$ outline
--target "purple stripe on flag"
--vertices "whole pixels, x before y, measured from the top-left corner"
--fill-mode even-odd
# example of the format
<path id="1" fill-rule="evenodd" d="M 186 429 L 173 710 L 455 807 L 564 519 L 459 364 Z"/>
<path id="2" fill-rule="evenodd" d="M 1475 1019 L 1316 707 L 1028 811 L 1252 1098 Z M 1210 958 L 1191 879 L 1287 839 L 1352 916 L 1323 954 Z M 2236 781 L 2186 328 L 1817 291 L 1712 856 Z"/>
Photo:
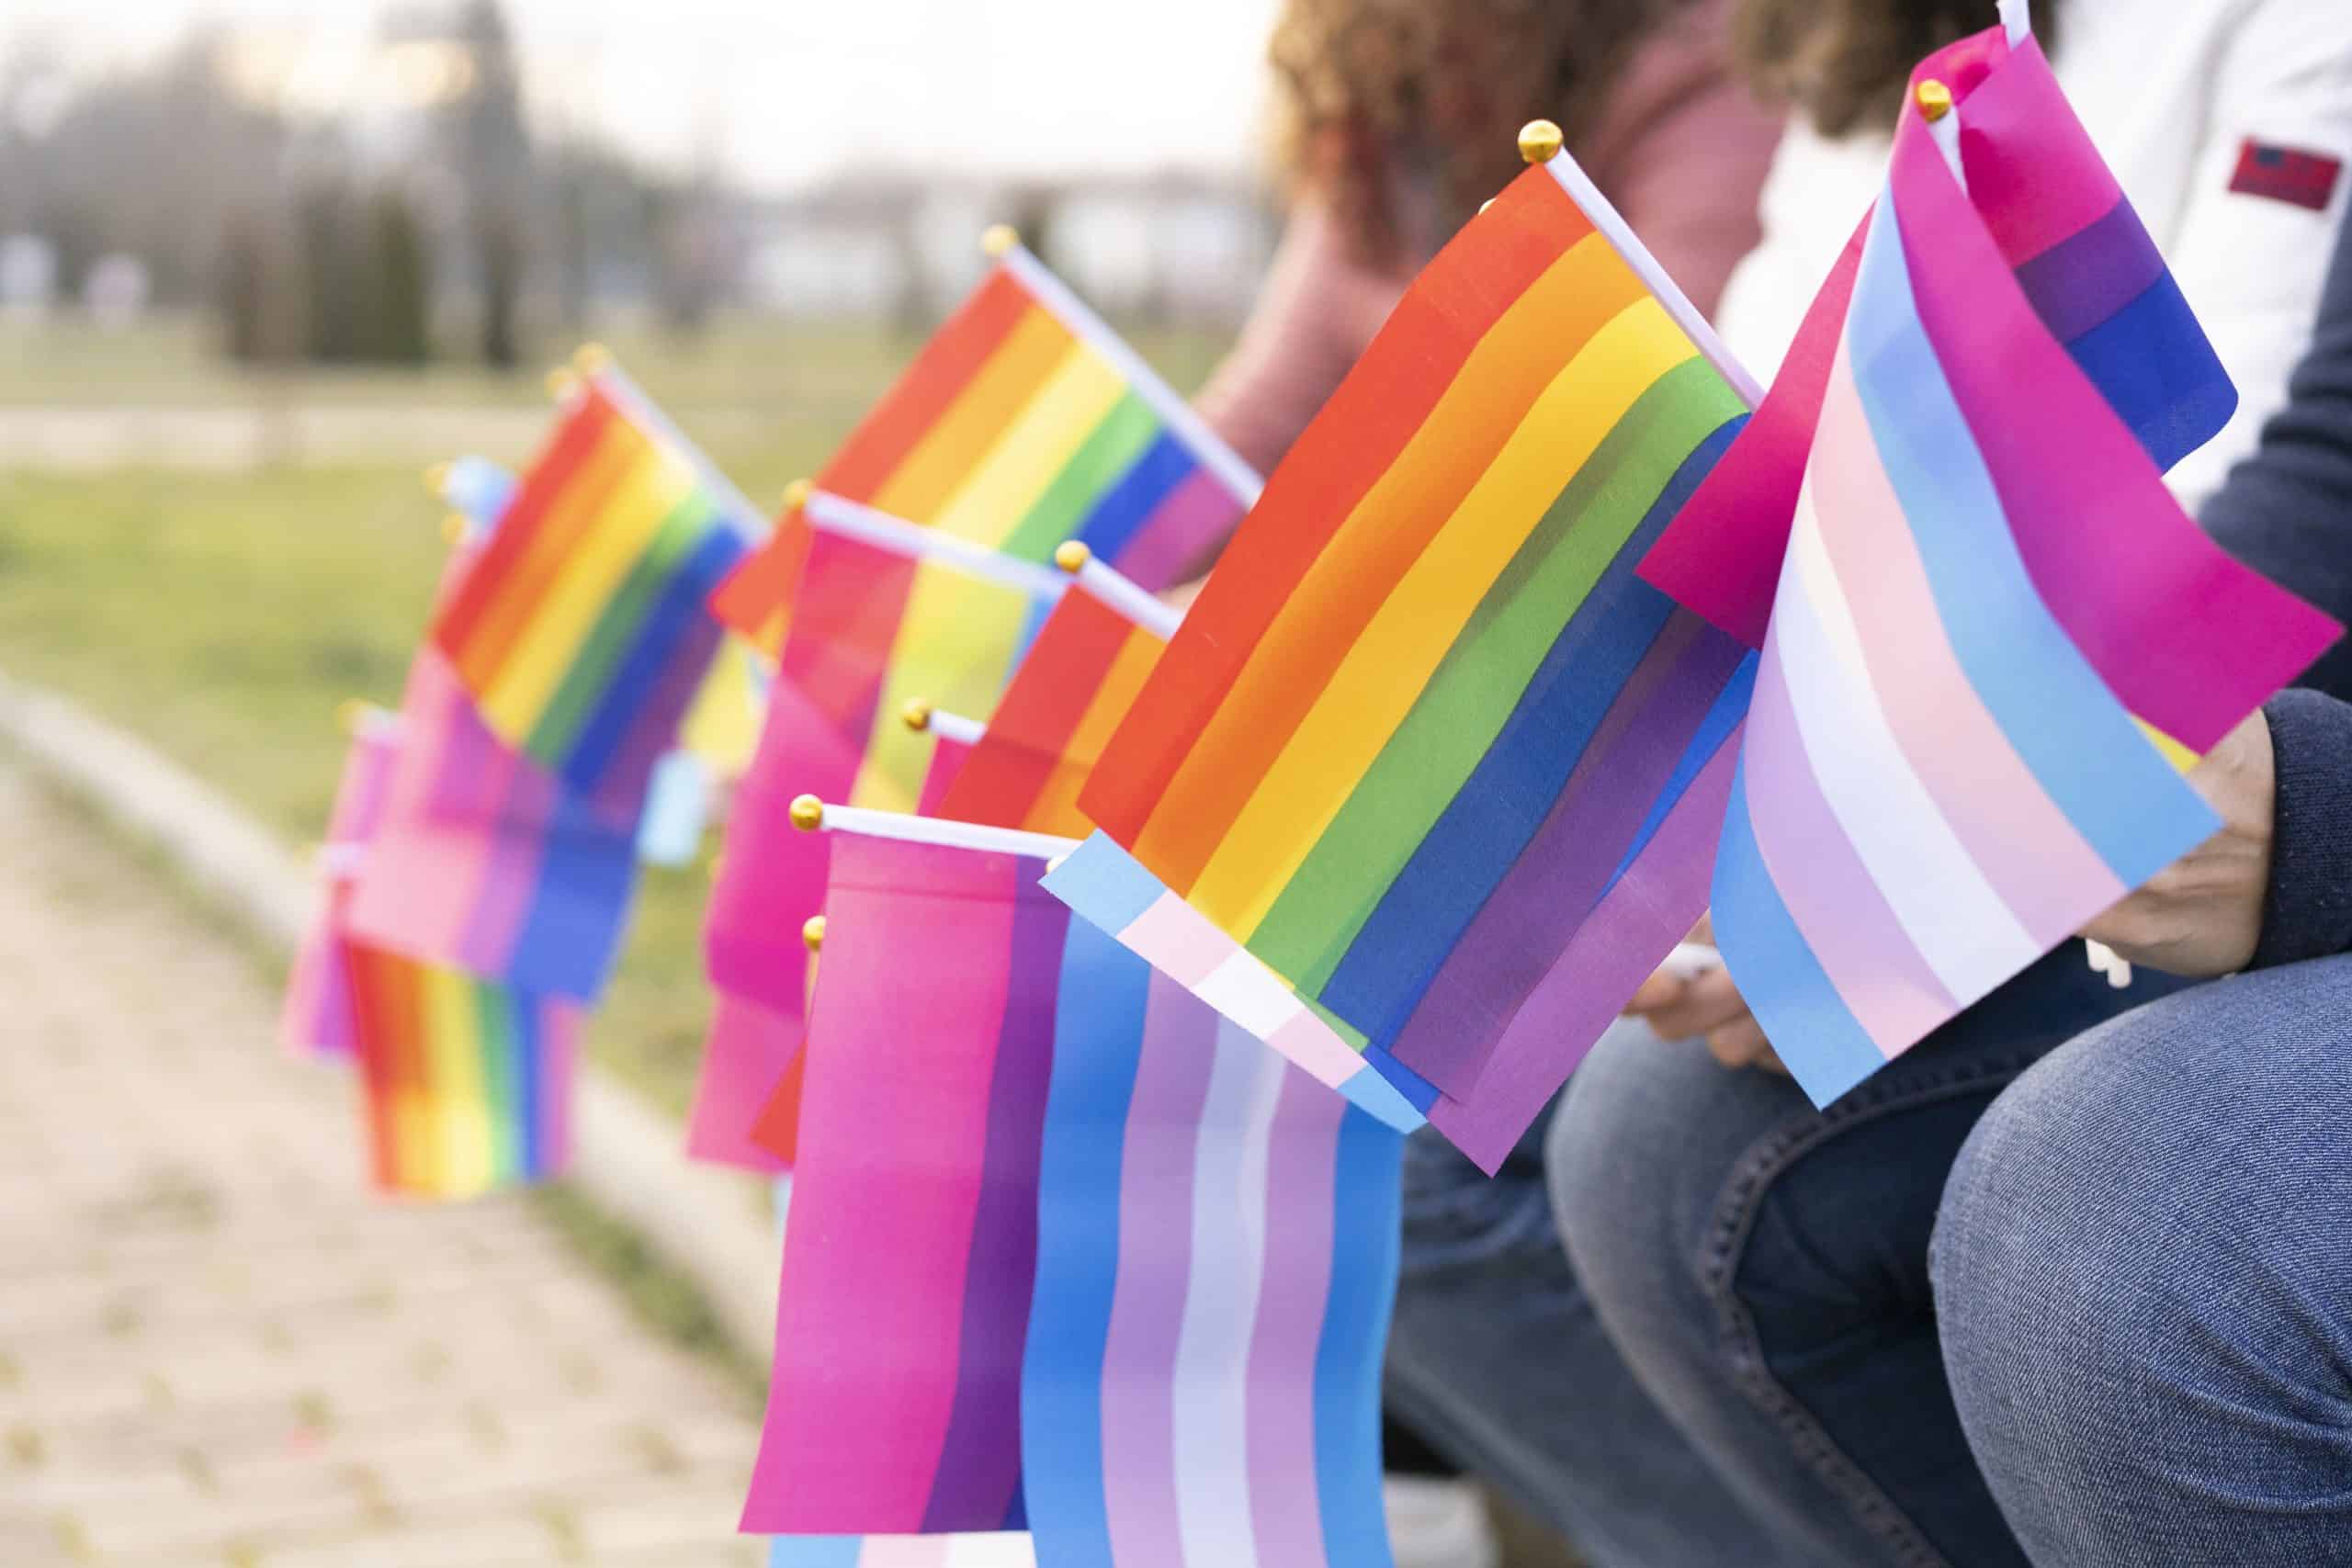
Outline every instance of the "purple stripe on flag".
<path id="1" fill-rule="evenodd" d="M 1118 1270 L 1102 1370 L 1103 1483 L 1110 1540 L 1121 1568 L 1184 1568 L 1175 1487 L 1173 1370 L 1190 1279 L 1193 1179 L 1215 1050 L 1215 1018 L 1175 983 L 1155 976 L 1146 1016 L 1142 1048 L 1123 1152 Z"/>
<path id="2" fill-rule="evenodd" d="M 956 1393 L 924 1519 L 925 1533 L 1022 1526 L 1019 1431 L 1021 1368 L 1035 1270 L 1039 1161 L 1052 1061 L 1054 1016 L 1069 910 L 1035 885 L 1040 863 L 1010 858 L 1007 871 L 1015 880 L 1008 988 L 997 1040 L 988 1112 L 986 1150 L 972 1234 L 989 1242 L 971 1248 L 965 1284 Z"/>
<path id="3" fill-rule="evenodd" d="M 2055 336 L 2068 344 L 2113 318 L 2160 279 L 2166 270 L 2161 255 L 2129 202 L 2119 196 L 2114 207 L 2096 223 L 2016 267 L 2016 276 L 2035 310 Z"/>
<path id="4" fill-rule="evenodd" d="M 1551 971 L 1605 889 L 1701 723 L 1746 651 L 1739 644 L 1689 612 L 1677 610 L 1620 692 L 1542 825 L 1445 961 L 1390 1050 L 1396 1058 L 1453 1098 L 1471 1095 L 1516 1011 Z"/>
<path id="5" fill-rule="evenodd" d="M 1431 1111 L 1431 1122 L 1487 1174 L 1493 1174 L 1645 978 L 1656 970 L 1706 910 L 1713 861 L 1740 750 L 1741 732 L 1735 729 L 1660 826 L 1648 848 L 1596 907 L 1510 1025 L 1468 1100 L 1442 1099 Z"/>
<path id="6" fill-rule="evenodd" d="M 1759 852 L 1792 919 L 1851 1011 L 1882 1049 L 1891 1050 L 1917 1040 L 1960 1010 L 1910 940 L 1825 799 L 1807 759 L 1781 667 L 1776 629 L 1761 663 L 1747 728 L 1746 778 L 1749 811 Z M 1873 526 L 1894 526 L 1894 518 L 1874 518 Z"/>
<path id="7" fill-rule="evenodd" d="M 1210 543 L 1237 521 L 1244 508 L 1213 472 L 1203 467 L 1170 493 L 1143 524 L 1114 562 L 1120 573 L 1153 591 L 1172 584 L 1204 555 Z"/>
<path id="8" fill-rule="evenodd" d="M 1265 1266 L 1247 1375 L 1250 1492 L 1259 1562 L 1267 1565 L 1320 1563 L 1326 1557 L 1318 1483 L 1315 1372 L 1330 1286 L 1335 1232 L 1337 1139 L 1349 1103 L 1298 1071 L 1285 1071 L 1272 1134 L 1267 1179 Z"/>

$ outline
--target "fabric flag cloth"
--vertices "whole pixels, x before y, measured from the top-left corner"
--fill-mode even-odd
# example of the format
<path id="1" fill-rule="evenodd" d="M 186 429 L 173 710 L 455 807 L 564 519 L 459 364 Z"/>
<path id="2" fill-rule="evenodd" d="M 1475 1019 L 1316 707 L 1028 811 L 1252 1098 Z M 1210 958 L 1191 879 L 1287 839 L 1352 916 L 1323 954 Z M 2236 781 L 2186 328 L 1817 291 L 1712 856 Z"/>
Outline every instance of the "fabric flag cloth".
<path id="1" fill-rule="evenodd" d="M 496 737 L 435 648 L 420 648 L 411 669 L 399 719 L 401 740 L 380 821 L 353 894 L 348 922 L 357 939 L 424 962 L 446 964 L 535 993 L 590 1002 L 601 993 L 625 932 L 638 882 L 637 818 L 655 757 L 648 751 L 618 809 L 596 803 L 564 787 L 553 774 Z"/>
<path id="2" fill-rule="evenodd" d="M 1080 839 L 1092 829 L 1078 805 L 1079 794 L 1116 724 L 1125 717 L 1166 646 L 1162 639 L 1086 590 L 1081 581 L 1066 592 L 1046 619 L 989 716 L 986 733 L 969 751 L 931 816 Z"/>
<path id="3" fill-rule="evenodd" d="M 946 815 L 942 808 L 976 743 L 942 733 L 934 735 L 933 749 L 916 808 L 916 815 L 930 817 Z"/>
<path id="4" fill-rule="evenodd" d="M 1071 921 L 1063 955 L 1039 1188 L 1038 1267 L 1023 1378 L 1023 1460 L 1030 1518 L 1041 1561 L 1073 1568 L 1385 1568 L 1392 1560 L 1381 1500 L 1380 1372 L 1397 1276 L 1401 1137 L 1329 1093 L 1085 921 Z"/>
<path id="5" fill-rule="evenodd" d="M 962 714 L 991 709 L 1041 605 L 1017 586 L 962 572 L 945 562 L 911 559 L 844 535 L 823 533 L 807 553 L 797 613 L 773 684 L 757 751 L 735 797 L 705 927 L 709 979 L 721 998 L 759 1009 L 776 1021 L 768 1042 L 798 1041 L 807 959 L 800 929 L 823 903 L 829 836 L 800 833 L 789 823 L 790 802 L 805 793 L 839 804 L 907 812 L 920 804 L 935 738 L 906 728 L 903 710 L 918 699 Z M 741 1143 L 786 1062 L 772 1049 L 755 1061 L 746 1051 L 750 1036 L 713 1033 L 698 1094 L 696 1151 Z M 917 582 L 921 621 L 899 617 L 904 595 L 876 584 Z"/>
<path id="6" fill-rule="evenodd" d="M 1114 841 L 1097 831 L 1046 875 L 1045 886 L 1082 918 L 1312 1077 L 1336 1090 L 1395 1129 L 1409 1132 L 1424 1124 L 1435 1092 L 1408 1070 L 1347 1039 L 1253 954 L 1170 891 Z"/>
<path id="7" fill-rule="evenodd" d="M 356 943 L 345 944 L 374 1181 L 384 1191 L 439 1199 L 461 1199 L 557 1175 L 569 1164 L 573 1071 L 581 1012 L 569 1004 Z"/>
<path id="8" fill-rule="evenodd" d="M 1254 953 L 1315 1010 L 1462 1105 L 1471 1101 L 1498 1041 L 1636 853 L 1656 853 L 1655 828 L 1733 726 L 1746 649 L 1634 577 L 1634 567 L 1736 434 L 1747 410 L 1703 322 L 1661 277 L 1612 212 L 1565 154 L 1515 180 L 1418 278 L 1355 369 L 1277 471 L 1081 794 L 1080 807 L 1160 882 Z M 1673 943 L 1584 977 L 1592 991 L 1621 1003 Z"/>
<path id="9" fill-rule="evenodd" d="M 827 933 L 809 1038 L 768 1410 L 742 1529 L 763 1534 L 934 1534 L 1023 1529 L 1020 1422 L 1021 1367 L 1036 1262 L 1039 1161 L 1053 1051 L 1056 988 L 1069 913 L 1037 886 L 1041 860 L 833 832 L 826 902 Z"/>
<path id="10" fill-rule="evenodd" d="M 2016 44 L 1997 27 L 1930 55 L 1913 78 L 1940 80 L 1953 96 L 1967 199 L 2037 317 L 2162 469 L 2169 468 L 2221 431 L 2236 408 L 2236 391 L 2156 248 L 2064 95 L 2037 42 L 2028 36 Z M 1876 216 L 1866 217 L 1810 310 L 1758 415 L 1642 564 L 1641 576 L 1752 647 L 1761 648 L 1833 363 L 1841 344 L 1864 239 Z"/>
<path id="11" fill-rule="evenodd" d="M 1033 256 L 1014 246 L 941 328 L 816 478 L 816 488 L 1031 561 L 1045 562 L 1070 538 L 1150 590 L 1169 586 L 1239 517 L 1258 491 L 1259 479 L 1153 372 Z M 736 570 L 713 604 L 722 619 L 772 654 L 779 652 L 811 533 L 790 516 L 763 547 Z"/>
<path id="12" fill-rule="evenodd" d="M 2222 825 L 2177 771 L 2324 651 L 2343 628 L 2223 554 L 2173 502 L 2149 453 L 2007 261 L 1998 226 L 1971 204 L 1917 108 L 1905 113 L 1825 388 L 1732 792 L 1713 887 L 1714 931 L 1727 965 L 1781 1057 L 1816 1102 L 1826 1104 L 2050 950 Z"/>
<path id="13" fill-rule="evenodd" d="M 578 794 L 633 820 L 653 758 L 669 747 L 710 664 L 720 634 L 706 605 L 709 593 L 750 548 L 749 526 L 707 466 L 610 370 L 588 377 L 563 410 L 552 438 L 523 478 L 480 558 L 435 616 L 431 639 L 476 701 L 490 729 Z"/>
<path id="14" fill-rule="evenodd" d="M 397 748 L 397 719 L 380 710 L 368 709 L 358 717 L 337 786 L 322 851 L 318 904 L 297 949 L 281 1008 L 280 1036 L 288 1050 L 298 1055 L 349 1055 L 356 1049 L 349 976 L 343 948 L 356 873 L 382 816 Z"/>
<path id="15" fill-rule="evenodd" d="M 772 1543 L 767 1568 L 1036 1568 L 1038 1560 L 1031 1537 L 1019 1532 L 943 1536 L 781 1537 Z"/>

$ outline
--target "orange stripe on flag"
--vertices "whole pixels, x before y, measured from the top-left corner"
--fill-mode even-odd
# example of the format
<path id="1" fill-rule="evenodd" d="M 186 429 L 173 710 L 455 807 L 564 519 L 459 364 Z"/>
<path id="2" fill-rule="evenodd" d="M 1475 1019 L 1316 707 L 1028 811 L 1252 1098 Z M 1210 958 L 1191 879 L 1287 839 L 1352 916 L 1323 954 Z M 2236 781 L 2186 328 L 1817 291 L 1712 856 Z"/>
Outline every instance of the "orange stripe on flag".
<path id="1" fill-rule="evenodd" d="M 1547 172 L 1532 168 L 1469 226 L 1476 232 L 1448 244 L 1403 299 L 1361 363 L 1275 474 L 1232 547 L 1248 547 L 1262 570 L 1214 576 L 1172 646 L 1181 651 L 1162 665 L 1097 768 L 1082 798 L 1088 815 L 1123 843 L 1133 844 L 1189 745 L 1219 704 L 1298 581 L 1343 521 L 1391 466 L 1450 387 L 1464 358 L 1566 250 L 1593 231 Z"/>
<path id="2" fill-rule="evenodd" d="M 1042 308 L 1031 307 L 944 414 L 941 415 L 875 495 L 872 502 L 878 510 L 927 525 L 1071 353 L 1081 352 L 1067 330 Z"/>
<path id="3" fill-rule="evenodd" d="M 825 467 L 817 483 L 820 489 L 854 500 L 870 501 L 988 363 L 1033 306 L 1029 295 L 1009 272 L 1000 266 L 942 326 Z"/>
<path id="4" fill-rule="evenodd" d="M 602 397 L 591 396 L 571 417 L 561 422 L 540 457 L 526 471 L 521 487 L 505 510 L 499 527 L 479 549 L 474 566 L 489 563 L 486 569 L 463 574 L 439 619 L 445 647 L 457 648 L 471 637 L 478 621 L 498 596 L 503 577 L 527 547 L 541 517 L 559 499 L 599 446 L 606 423 L 615 416 L 609 404 Z"/>
<path id="5" fill-rule="evenodd" d="M 1304 574 L 1291 585 L 1287 603 L 1232 682 L 1228 700 L 1204 725 L 1146 821 L 1134 849 L 1178 893 L 1186 893 L 1380 606 L 1476 485 L 1554 379 L 1596 333 L 1647 293 L 1603 237 L 1591 232 L 1559 257 L 1462 362 L 1455 378 L 1412 439 Z M 1320 510 L 1324 502 L 1303 497 L 1303 504 Z"/>

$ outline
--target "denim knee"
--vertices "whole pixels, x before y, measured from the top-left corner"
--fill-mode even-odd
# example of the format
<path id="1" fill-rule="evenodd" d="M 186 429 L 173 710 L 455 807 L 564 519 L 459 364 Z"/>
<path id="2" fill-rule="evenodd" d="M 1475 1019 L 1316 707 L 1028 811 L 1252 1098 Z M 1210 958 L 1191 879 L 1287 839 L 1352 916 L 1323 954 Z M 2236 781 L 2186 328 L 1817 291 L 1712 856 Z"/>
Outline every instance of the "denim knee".
<path id="1" fill-rule="evenodd" d="M 2028 1073 L 1984 1114 L 1953 1168 L 1935 1235 L 1931 1270 L 1948 1371 L 1965 1432 L 2010 1523 L 2036 1561 L 2086 1565 L 2222 1562 L 2245 1565 L 2352 1563 L 2352 1265 L 2342 1241 L 2352 1217 L 2352 959 L 2222 983 L 2176 997 L 2086 1034 Z"/>

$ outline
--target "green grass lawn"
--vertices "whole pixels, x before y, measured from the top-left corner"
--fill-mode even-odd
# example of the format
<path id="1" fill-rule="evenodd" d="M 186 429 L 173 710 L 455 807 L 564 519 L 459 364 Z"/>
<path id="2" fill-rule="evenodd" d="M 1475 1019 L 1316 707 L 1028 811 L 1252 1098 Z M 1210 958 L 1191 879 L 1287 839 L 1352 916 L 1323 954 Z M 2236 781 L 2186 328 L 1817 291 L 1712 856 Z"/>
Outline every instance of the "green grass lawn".
<path id="1" fill-rule="evenodd" d="M 411 467 L 275 468 L 241 476 L 137 469 L 99 476 L 0 474 L 0 671 L 63 691 L 142 736 L 224 790 L 295 843 L 313 843 L 322 833 L 345 742 L 334 714 L 348 697 L 395 703 L 442 558 L 438 509 Z M 690 1089 L 707 1008 L 698 946 L 707 869 L 650 872 L 627 953 L 591 1035 L 599 1056 L 664 1105 L 682 1109 Z M 710 454 L 751 496 L 764 501 L 817 466 L 902 362 L 909 344 L 836 330 L 824 364 L 799 380 L 788 334 L 768 344 L 779 360 L 724 401 L 775 414 L 773 440 Z M 658 398 L 699 386 L 717 402 L 733 370 L 760 357 L 739 344 L 707 365 L 658 362 L 637 372 Z M 1138 344 L 1181 388 L 1194 385 L 1216 351 L 1210 339 L 1143 338 Z M 227 374 L 192 358 L 179 368 L 150 366 L 140 373 L 195 401 Z M 127 401 L 152 394 L 95 372 L 88 384 Z M 379 378 L 346 389 L 389 400 L 411 378 Z M 677 415 L 691 435 L 695 423 L 683 399 Z M 0 404 L 10 375 L 0 367 Z"/>

